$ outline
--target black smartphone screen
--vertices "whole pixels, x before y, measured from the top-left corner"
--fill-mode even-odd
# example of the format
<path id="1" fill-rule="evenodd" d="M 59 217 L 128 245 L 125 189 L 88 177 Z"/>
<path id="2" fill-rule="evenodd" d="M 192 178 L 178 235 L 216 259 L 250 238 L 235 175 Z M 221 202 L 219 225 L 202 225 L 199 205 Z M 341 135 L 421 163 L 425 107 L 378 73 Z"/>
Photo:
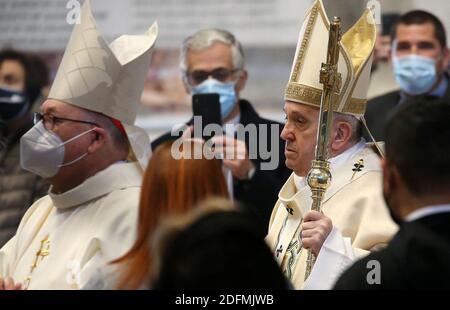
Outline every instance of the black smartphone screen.
<path id="1" fill-rule="evenodd" d="M 214 131 L 210 134 L 205 134 L 205 130 L 204 130 L 206 126 L 214 124 L 221 127 L 221 119 L 220 102 L 220 98 L 218 94 L 212 93 L 208 93 L 204 94 L 199 94 L 193 95 L 192 99 L 193 113 L 194 117 L 196 116 L 200 116 L 202 121 L 202 137 L 205 141 L 208 140 L 214 136 Z M 194 135 L 195 133 L 195 127 L 194 129 Z"/>

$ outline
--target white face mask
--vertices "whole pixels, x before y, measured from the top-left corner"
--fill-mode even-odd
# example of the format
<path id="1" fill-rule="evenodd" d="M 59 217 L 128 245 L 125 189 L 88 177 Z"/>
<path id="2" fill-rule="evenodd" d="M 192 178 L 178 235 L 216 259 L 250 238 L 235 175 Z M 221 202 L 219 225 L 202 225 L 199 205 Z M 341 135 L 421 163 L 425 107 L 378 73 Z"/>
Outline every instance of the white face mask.
<path id="1" fill-rule="evenodd" d="M 75 159 L 67 163 L 63 163 L 65 151 L 64 145 L 71 142 L 88 133 L 94 130 L 96 127 L 90 129 L 77 135 L 70 139 L 63 142 L 58 135 L 46 129 L 45 128 L 42 121 L 40 121 L 21 137 L 20 144 L 20 156 L 22 168 L 44 178 L 49 178 L 55 176 L 58 172 L 60 168 L 70 165 L 80 160 L 86 156 L 87 152 Z"/>

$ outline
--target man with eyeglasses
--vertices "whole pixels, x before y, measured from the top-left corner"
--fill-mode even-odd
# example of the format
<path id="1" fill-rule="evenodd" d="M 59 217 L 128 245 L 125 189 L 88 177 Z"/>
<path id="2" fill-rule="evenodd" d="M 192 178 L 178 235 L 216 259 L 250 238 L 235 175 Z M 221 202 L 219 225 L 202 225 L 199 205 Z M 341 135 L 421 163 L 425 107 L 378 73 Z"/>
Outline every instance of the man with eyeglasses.
<path id="1" fill-rule="evenodd" d="M 183 81 L 186 91 L 192 95 L 206 93 L 219 93 L 222 125 L 228 128 L 230 124 L 235 126 L 253 124 L 256 128 L 255 136 L 247 135 L 244 141 L 236 139 L 236 130 L 223 137 L 213 137 L 216 149 L 222 149 L 226 152 L 232 149 L 243 152 L 245 156 L 234 158 L 224 158 L 223 165 L 231 171 L 229 186 L 235 199 L 242 202 L 247 211 L 251 213 L 260 225 L 262 235 L 265 235 L 272 209 L 278 192 L 282 185 L 289 175 L 289 171 L 284 164 L 284 144 L 278 139 L 282 129 L 282 124 L 260 117 L 248 100 L 240 99 L 239 95 L 246 85 L 248 75 L 244 65 L 244 54 L 241 44 L 230 32 L 220 29 L 203 29 L 186 38 L 183 43 L 180 54 L 180 65 L 183 76 Z M 278 162 L 274 170 L 263 170 L 261 164 L 272 159 L 268 158 L 262 158 L 260 151 L 255 158 L 250 158 L 249 142 L 256 143 L 260 149 L 263 141 L 268 146 L 270 154 L 277 154 Z M 152 142 L 153 149 L 165 141 L 178 139 L 180 136 L 167 133 Z M 267 129 L 265 138 L 260 134 L 263 127 Z M 194 124 L 193 119 L 186 123 L 190 126 Z M 277 141 L 270 141 L 273 134 Z M 275 145 L 276 151 L 270 148 Z M 275 133 L 273 128 L 277 128 Z"/>
<path id="2" fill-rule="evenodd" d="M 400 90 L 377 97 L 369 101 L 365 117 L 369 128 L 375 140 L 381 141 L 385 139 L 384 132 L 388 116 L 393 113 L 401 104 L 421 98 L 425 99 L 442 98 L 450 98 L 449 76 L 447 70 L 449 64 L 450 54 L 447 45 L 446 33 L 442 23 L 437 17 L 430 13 L 420 10 L 414 10 L 400 16 L 394 25 L 391 32 L 392 42 L 392 60 L 395 78 L 400 86 Z M 367 134 L 366 138 L 370 138 Z"/>
<path id="3" fill-rule="evenodd" d="M 81 23 L 75 26 L 47 99 L 41 107 L 41 112 L 35 114 L 35 125 L 21 137 L 20 144 L 21 164 L 23 168 L 49 181 L 51 186 L 47 195 L 33 204 L 23 217 L 16 234 L 0 251 L 0 289 L 79 289 L 95 279 L 98 286 L 114 288 L 115 278 L 107 277 L 109 270 L 114 274 L 116 266 L 109 263 L 125 254 L 135 242 L 139 200 L 143 171 L 150 155 L 150 142 L 145 131 L 133 126 L 150 61 L 150 54 L 157 35 L 157 25 L 152 26 L 145 34 L 133 36 L 123 35 L 108 45 L 97 29 L 88 0 L 84 3 L 81 13 Z"/>

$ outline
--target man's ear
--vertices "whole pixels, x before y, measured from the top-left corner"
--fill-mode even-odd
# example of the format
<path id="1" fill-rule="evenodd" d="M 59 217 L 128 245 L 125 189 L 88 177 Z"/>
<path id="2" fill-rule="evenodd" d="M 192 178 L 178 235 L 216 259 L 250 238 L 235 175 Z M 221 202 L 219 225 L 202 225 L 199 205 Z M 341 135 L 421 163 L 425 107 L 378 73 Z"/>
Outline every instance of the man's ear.
<path id="1" fill-rule="evenodd" d="M 248 74 L 247 70 L 244 69 L 239 72 L 239 77 L 235 87 L 236 93 L 240 93 L 244 88 L 246 84 L 248 78 Z"/>
<path id="2" fill-rule="evenodd" d="M 184 88 L 187 94 L 190 94 L 191 92 L 191 87 L 188 83 L 188 79 L 185 72 L 182 72 L 182 76 L 181 77 Z"/>
<path id="3" fill-rule="evenodd" d="M 383 174 L 383 191 L 386 192 L 391 188 L 394 186 L 393 181 L 391 180 L 392 176 L 392 172 L 391 172 L 389 163 L 385 160 L 387 159 L 381 159 L 381 163 Z"/>
<path id="4" fill-rule="evenodd" d="M 339 154 L 348 144 L 352 137 L 352 125 L 349 123 L 344 121 L 340 121 L 335 123 L 334 128 L 334 132 L 332 136 L 331 147 L 332 154 Z"/>
<path id="5" fill-rule="evenodd" d="M 106 142 L 109 137 L 108 132 L 104 129 L 100 127 L 95 128 L 91 133 L 93 137 L 93 139 L 87 151 L 90 154 L 95 152 L 99 150 Z"/>
<path id="6" fill-rule="evenodd" d="M 408 190 L 400 173 L 397 167 L 385 159 L 381 159 L 381 164 L 383 171 L 383 190 L 385 191 L 389 190 L 391 192 L 395 191 L 404 193 L 403 192 L 406 190 Z"/>

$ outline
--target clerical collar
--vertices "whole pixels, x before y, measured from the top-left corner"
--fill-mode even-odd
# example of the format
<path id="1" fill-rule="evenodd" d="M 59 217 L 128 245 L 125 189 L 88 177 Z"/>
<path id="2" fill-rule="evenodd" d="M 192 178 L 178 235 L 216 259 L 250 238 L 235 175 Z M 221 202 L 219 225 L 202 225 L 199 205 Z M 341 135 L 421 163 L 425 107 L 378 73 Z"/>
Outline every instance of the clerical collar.
<path id="1" fill-rule="evenodd" d="M 409 214 L 406 218 L 406 222 L 409 222 L 417 220 L 421 218 L 436 214 L 442 213 L 446 213 L 450 212 L 450 204 L 446 204 L 444 205 L 437 205 L 425 207 L 416 210 Z"/>
<path id="2" fill-rule="evenodd" d="M 92 176 L 76 187 L 68 191 L 61 194 L 53 194 L 50 186 L 49 195 L 55 207 L 62 209 L 78 206 L 92 200 L 108 194 L 112 191 L 132 187 L 137 187 L 141 186 L 142 176 L 142 171 L 137 162 L 125 163 L 120 162 L 112 165 Z"/>
<path id="3" fill-rule="evenodd" d="M 359 142 L 348 149 L 342 153 L 334 157 L 329 159 L 330 163 L 331 173 L 337 169 L 343 164 L 347 162 L 354 157 L 363 150 L 366 146 L 366 142 L 363 137 Z M 307 184 L 306 177 L 297 176 L 294 172 L 294 181 L 297 191 L 308 185 Z"/>

